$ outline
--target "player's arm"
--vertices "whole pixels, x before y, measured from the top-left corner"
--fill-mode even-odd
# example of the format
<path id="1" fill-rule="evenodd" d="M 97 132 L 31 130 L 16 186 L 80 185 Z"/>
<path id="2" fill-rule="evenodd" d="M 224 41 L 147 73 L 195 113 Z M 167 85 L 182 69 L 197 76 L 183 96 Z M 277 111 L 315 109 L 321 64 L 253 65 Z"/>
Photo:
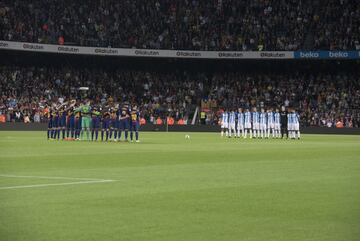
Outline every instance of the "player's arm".
<path id="1" fill-rule="evenodd" d="M 120 115 L 120 120 L 123 120 L 128 118 L 129 116 L 127 112 L 124 116 L 124 112 L 123 111 L 121 117 Z"/>
<path id="2" fill-rule="evenodd" d="M 82 111 L 82 106 L 79 107 L 74 109 L 74 113 L 77 113 Z"/>

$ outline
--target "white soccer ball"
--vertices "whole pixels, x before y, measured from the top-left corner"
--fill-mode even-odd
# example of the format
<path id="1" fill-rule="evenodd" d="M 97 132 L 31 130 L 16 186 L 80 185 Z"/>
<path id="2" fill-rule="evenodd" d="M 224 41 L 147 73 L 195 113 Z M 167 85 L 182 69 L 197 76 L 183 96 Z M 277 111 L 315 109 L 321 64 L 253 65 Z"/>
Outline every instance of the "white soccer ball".
<path id="1" fill-rule="evenodd" d="M 190 135 L 186 134 L 185 137 L 185 139 L 190 139 Z"/>

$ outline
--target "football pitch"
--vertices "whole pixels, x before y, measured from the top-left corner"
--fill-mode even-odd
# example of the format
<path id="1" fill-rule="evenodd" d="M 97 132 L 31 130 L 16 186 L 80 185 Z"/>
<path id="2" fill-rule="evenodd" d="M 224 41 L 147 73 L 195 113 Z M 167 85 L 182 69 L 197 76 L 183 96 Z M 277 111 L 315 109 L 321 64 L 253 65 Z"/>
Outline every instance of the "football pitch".
<path id="1" fill-rule="evenodd" d="M 47 141 L 45 132 L 2 132 L 0 134 L 0 241 L 9 241 L 193 241 L 351 241 L 360 240 L 360 136 L 322 135 L 303 135 L 301 140 L 252 140 L 220 138 L 219 133 L 190 133 L 190 139 L 184 139 L 185 133 L 158 133 L 154 132 L 140 133 L 141 143 L 121 143 Z"/>

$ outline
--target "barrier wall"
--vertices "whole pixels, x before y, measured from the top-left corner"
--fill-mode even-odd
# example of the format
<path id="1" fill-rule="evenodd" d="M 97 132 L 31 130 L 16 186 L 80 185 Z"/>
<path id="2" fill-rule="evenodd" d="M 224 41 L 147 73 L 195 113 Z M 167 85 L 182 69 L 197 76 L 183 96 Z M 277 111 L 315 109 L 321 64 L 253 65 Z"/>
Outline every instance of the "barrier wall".
<path id="1" fill-rule="evenodd" d="M 181 58 L 204 59 L 255 59 L 259 60 L 263 59 L 360 59 L 360 51 L 202 51 L 180 50 L 169 50 L 149 49 L 115 48 L 88 47 L 80 46 L 58 45 L 7 41 L 0 41 L 0 49 L 8 50 L 25 51 L 38 52 L 83 55 L 113 56 L 132 57 L 172 58 Z"/>
<path id="2" fill-rule="evenodd" d="M 306 134 L 333 134 L 354 135 L 360 135 L 360 128 L 341 128 L 343 129 L 320 127 L 305 127 L 301 129 L 301 133 Z M 27 123 L 29 124 L 21 123 L 0 123 L 0 131 L 47 131 L 47 123 Z M 183 126 L 175 125 L 173 126 L 169 126 L 168 129 L 169 132 L 220 132 L 220 126 L 196 125 L 189 125 Z M 142 131 L 162 131 L 162 132 L 166 131 L 166 126 L 161 124 L 161 126 L 150 124 L 146 124 L 139 129 Z"/>

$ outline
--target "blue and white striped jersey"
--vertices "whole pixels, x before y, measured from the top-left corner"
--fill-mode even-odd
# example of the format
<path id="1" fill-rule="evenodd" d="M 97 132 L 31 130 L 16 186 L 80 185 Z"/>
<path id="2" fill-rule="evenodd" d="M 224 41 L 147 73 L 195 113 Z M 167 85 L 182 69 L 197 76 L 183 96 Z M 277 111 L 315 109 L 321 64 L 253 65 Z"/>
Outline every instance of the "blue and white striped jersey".
<path id="1" fill-rule="evenodd" d="M 294 113 L 289 113 L 288 116 L 288 124 L 295 124 L 298 119 L 297 115 Z"/>
<path id="2" fill-rule="evenodd" d="M 247 123 L 251 123 L 251 112 L 248 111 L 244 113 L 244 122 Z"/>
<path id="3" fill-rule="evenodd" d="M 227 112 L 223 112 L 222 117 L 222 122 L 224 123 L 228 123 L 228 113 Z"/>
<path id="4" fill-rule="evenodd" d="M 274 112 L 267 112 L 267 124 L 269 125 L 274 123 Z"/>
<path id="5" fill-rule="evenodd" d="M 261 112 L 259 116 L 260 124 L 266 124 L 266 113 L 265 112 Z"/>
<path id="6" fill-rule="evenodd" d="M 252 122 L 255 123 L 259 123 L 259 112 L 252 112 Z"/>
<path id="7" fill-rule="evenodd" d="M 231 113 L 230 111 L 229 118 L 229 123 L 231 124 L 235 124 L 236 120 L 236 115 L 234 111 L 232 111 Z"/>
<path id="8" fill-rule="evenodd" d="M 293 120 L 294 122 L 292 123 L 299 124 L 299 120 L 300 118 L 298 114 L 299 113 L 294 112 L 296 113 L 292 113 L 293 115 Z"/>
<path id="9" fill-rule="evenodd" d="M 245 120 L 244 119 L 244 113 L 240 112 L 237 113 L 238 117 L 238 123 L 239 125 L 243 125 Z"/>
<path id="10" fill-rule="evenodd" d="M 274 123 L 276 124 L 280 124 L 280 113 L 278 112 L 277 111 L 274 115 Z"/>
<path id="11" fill-rule="evenodd" d="M 288 113 L 287 116 L 288 125 L 292 123 L 291 118 L 292 120 L 291 113 Z"/>

